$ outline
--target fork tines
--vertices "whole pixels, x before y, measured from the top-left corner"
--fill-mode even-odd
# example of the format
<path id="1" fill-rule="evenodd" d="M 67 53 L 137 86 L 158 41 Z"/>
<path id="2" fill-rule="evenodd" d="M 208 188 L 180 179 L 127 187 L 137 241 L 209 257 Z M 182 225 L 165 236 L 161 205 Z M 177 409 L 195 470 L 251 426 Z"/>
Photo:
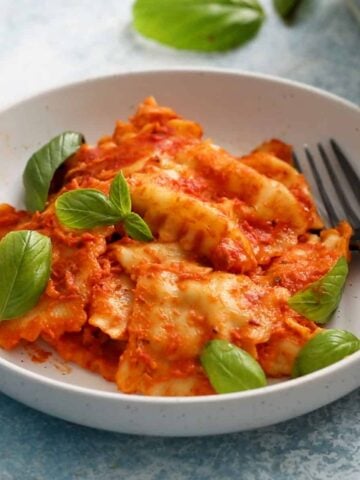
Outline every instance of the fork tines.
<path id="1" fill-rule="evenodd" d="M 360 241 L 360 179 L 358 174 L 346 155 L 335 140 L 331 138 L 330 142 L 331 150 L 331 157 L 336 158 L 336 163 L 330 161 L 330 156 L 320 142 L 317 146 L 321 162 L 316 162 L 313 155 L 308 147 L 305 147 L 305 154 L 316 186 L 327 214 L 328 219 L 331 226 L 335 226 L 343 219 L 347 219 L 354 229 L 354 237 L 355 241 Z M 302 167 L 297 156 L 294 153 L 293 158 L 295 167 L 302 173 L 306 166 Z"/>

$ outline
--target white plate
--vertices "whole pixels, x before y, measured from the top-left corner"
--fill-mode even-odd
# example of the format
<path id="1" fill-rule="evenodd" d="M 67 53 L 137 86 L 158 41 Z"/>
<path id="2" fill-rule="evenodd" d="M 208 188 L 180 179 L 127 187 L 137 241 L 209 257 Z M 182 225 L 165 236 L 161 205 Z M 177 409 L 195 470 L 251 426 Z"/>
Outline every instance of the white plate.
<path id="1" fill-rule="evenodd" d="M 265 139 L 277 137 L 293 144 L 299 151 L 304 143 L 313 144 L 335 137 L 353 158 L 360 150 L 360 114 L 356 107 L 345 101 L 321 91 L 290 82 L 263 76 L 220 71 L 189 71 L 181 70 L 127 74 L 96 79 L 50 91 L 22 102 L 0 113 L 0 199 L 21 206 L 21 176 L 25 163 L 32 152 L 55 135 L 64 130 L 82 130 L 89 142 L 94 142 L 101 135 L 112 132 L 115 120 L 127 118 L 145 96 L 154 95 L 161 104 L 169 105 L 185 116 L 200 122 L 215 142 L 238 154 L 247 151 Z M 360 352 L 336 364 L 308 376 L 259 389 L 235 394 L 186 398 L 166 398 L 125 395 L 117 392 L 114 385 L 75 366 L 67 373 L 61 361 L 55 357 L 42 364 L 32 362 L 24 350 L 19 349 L 11 352 L 0 351 L 0 388 L 6 394 L 44 412 L 84 425 L 121 432 L 161 435 L 201 435 L 230 432 L 259 427 L 282 421 L 308 412 L 332 401 L 360 386 Z M 341 305 L 331 324 L 360 335 L 360 260 L 356 257 L 351 264 L 351 273 Z"/>

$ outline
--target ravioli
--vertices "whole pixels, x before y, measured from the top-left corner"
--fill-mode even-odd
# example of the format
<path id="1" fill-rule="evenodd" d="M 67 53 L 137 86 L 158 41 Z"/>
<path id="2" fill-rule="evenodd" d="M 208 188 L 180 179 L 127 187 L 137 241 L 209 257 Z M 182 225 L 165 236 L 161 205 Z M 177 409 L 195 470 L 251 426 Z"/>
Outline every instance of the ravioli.
<path id="1" fill-rule="evenodd" d="M 207 342 L 214 339 L 224 339 L 244 349 L 258 361 L 268 377 L 285 377 L 290 374 L 297 354 L 304 344 L 320 330 L 316 324 L 292 310 L 287 303 L 290 296 L 323 276 L 340 256 L 349 257 L 350 226 L 344 221 L 335 229 L 324 229 L 305 177 L 292 166 L 292 147 L 277 139 L 267 141 L 246 155 L 232 154 L 219 147 L 210 139 L 203 139 L 202 126 L 183 118 L 170 108 L 160 106 L 150 96 L 140 106 L 129 122 L 118 121 L 113 134 L 102 137 L 96 146 L 85 144 L 66 162 L 53 182 L 45 211 L 32 214 L 16 210 L 8 205 L 0 205 L 0 238 L 11 231 L 23 229 L 35 230 L 51 238 L 53 249 L 52 269 L 48 284 L 37 305 L 24 316 L 0 322 L 0 346 L 7 349 L 15 348 L 22 342 L 33 342 L 42 337 L 67 361 L 74 362 L 116 384 L 120 391 L 134 394 L 172 396 L 207 395 L 215 393 L 200 362 L 200 355 Z M 75 231 L 62 226 L 55 215 L 55 201 L 62 193 L 82 188 L 97 189 L 107 195 L 112 181 L 119 171 L 123 172 L 130 189 L 133 211 L 141 215 L 151 229 L 154 239 L 148 243 L 131 240 L 120 223 L 87 231 Z"/>

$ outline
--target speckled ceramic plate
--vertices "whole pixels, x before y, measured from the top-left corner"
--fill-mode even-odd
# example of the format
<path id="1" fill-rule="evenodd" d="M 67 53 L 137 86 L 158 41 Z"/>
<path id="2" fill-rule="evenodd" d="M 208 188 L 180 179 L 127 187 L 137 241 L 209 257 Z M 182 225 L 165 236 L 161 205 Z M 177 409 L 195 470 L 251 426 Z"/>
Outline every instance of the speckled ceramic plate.
<path id="1" fill-rule="evenodd" d="M 182 114 L 201 123 L 215 142 L 238 154 L 247 151 L 265 139 L 275 137 L 283 139 L 300 150 L 304 143 L 313 145 L 330 137 L 336 138 L 354 160 L 360 149 L 360 113 L 356 107 L 341 99 L 315 89 L 286 81 L 259 75 L 219 71 L 177 70 L 126 74 L 87 81 L 47 92 L 22 102 L 0 113 L 0 200 L 22 206 L 21 173 L 30 154 L 50 138 L 64 130 L 82 131 L 89 142 L 93 142 L 101 135 L 112 132 L 115 119 L 128 117 L 145 96 L 154 95 L 160 103 L 171 106 Z M 73 365 L 69 368 L 54 354 L 44 363 L 34 363 L 25 349 L 18 349 L 10 352 L 0 351 L 0 390 L 26 404 L 49 414 L 84 425 L 121 432 L 160 435 L 204 435 L 236 431 L 270 425 L 308 412 L 332 401 L 360 386 L 360 352 L 318 372 L 295 380 L 289 380 L 260 389 L 233 394 L 190 398 L 166 398 L 125 395 L 118 392 L 114 385 Z M 360 336 L 360 258 L 355 256 L 351 265 L 351 272 L 341 304 L 329 326 L 347 329 Z"/>

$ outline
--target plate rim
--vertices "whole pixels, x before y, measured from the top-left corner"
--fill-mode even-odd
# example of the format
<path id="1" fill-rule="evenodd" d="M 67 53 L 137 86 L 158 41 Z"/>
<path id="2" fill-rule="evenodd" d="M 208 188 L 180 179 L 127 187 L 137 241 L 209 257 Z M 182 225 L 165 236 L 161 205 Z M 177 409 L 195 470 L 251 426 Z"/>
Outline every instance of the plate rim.
<path id="1" fill-rule="evenodd" d="M 360 363 L 360 350 L 331 365 L 301 377 L 288 379 L 283 382 L 249 390 L 231 393 L 210 395 L 186 396 L 148 396 L 136 394 L 129 394 L 118 391 L 112 392 L 100 390 L 93 388 L 70 384 L 44 376 L 39 373 L 33 372 L 14 364 L 10 361 L 0 357 L 0 365 L 13 371 L 17 374 L 42 385 L 54 388 L 61 391 L 66 391 L 80 395 L 88 395 L 95 399 L 99 397 L 103 399 L 122 401 L 131 401 L 142 404 L 151 404 L 155 403 L 164 406 L 175 405 L 179 403 L 189 405 L 205 402 L 215 403 L 220 400 L 227 401 L 256 398 L 279 393 L 283 390 L 292 390 L 304 384 L 316 383 L 321 379 L 331 376 L 333 372 L 337 372 L 346 371 L 353 364 Z"/>
<path id="2" fill-rule="evenodd" d="M 324 98 L 330 99 L 351 109 L 360 114 L 360 105 L 359 105 L 336 94 L 312 85 L 298 81 L 274 75 L 230 68 L 214 67 L 198 67 L 192 68 L 180 66 L 176 67 L 162 68 L 136 69 L 129 71 L 124 71 L 96 76 L 92 76 L 72 82 L 63 82 L 46 89 L 38 91 L 32 94 L 25 95 L 20 97 L 16 100 L 0 105 L 0 115 L 14 108 L 17 108 L 20 104 L 39 99 L 44 96 L 55 93 L 71 88 L 118 78 L 135 76 L 179 73 L 194 74 L 222 74 L 228 76 L 234 76 L 244 78 L 253 78 L 257 80 L 262 80 L 292 87 L 319 95 Z"/>
<path id="3" fill-rule="evenodd" d="M 127 394 L 120 391 L 111 392 L 67 383 L 50 378 L 17 365 L 0 356 L 0 366 L 37 383 L 63 391 L 80 395 L 88 395 L 95 399 L 98 398 L 120 401 L 130 401 L 140 404 L 155 404 L 163 406 L 182 404 L 190 405 L 204 402 L 211 403 L 221 401 L 230 402 L 234 400 L 257 398 L 279 393 L 283 390 L 293 389 L 307 383 L 315 383 L 325 377 L 330 377 L 334 371 L 347 370 L 353 364 L 360 363 L 360 350 L 334 364 L 299 378 L 289 379 L 284 382 L 255 389 L 225 394 L 169 397 L 157 396 L 146 396 L 135 394 Z M 360 107 L 354 103 L 335 94 L 314 86 L 297 81 L 267 74 L 227 68 L 200 67 L 192 68 L 178 66 L 170 68 L 157 68 L 127 71 L 91 77 L 73 82 L 65 82 L 47 89 L 22 97 L 15 101 L 0 107 L 0 116 L 29 102 L 38 100 L 48 95 L 57 94 L 67 89 L 78 88 L 84 85 L 93 84 L 125 77 L 178 74 L 185 73 L 185 74 L 212 75 L 216 74 L 221 75 L 239 77 L 245 79 L 253 79 L 290 87 L 316 95 L 341 105 L 351 110 L 355 113 L 360 114 Z"/>

